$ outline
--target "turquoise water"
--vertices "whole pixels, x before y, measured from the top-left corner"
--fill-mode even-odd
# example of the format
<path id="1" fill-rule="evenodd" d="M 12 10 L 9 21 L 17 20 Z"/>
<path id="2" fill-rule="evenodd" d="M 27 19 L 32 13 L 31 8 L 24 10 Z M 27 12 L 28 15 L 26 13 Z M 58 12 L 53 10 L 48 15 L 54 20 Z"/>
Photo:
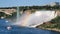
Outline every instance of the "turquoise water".
<path id="1" fill-rule="evenodd" d="M 35 28 L 22 27 L 21 26 L 11 25 L 8 21 L 7 23 L 5 19 L 0 19 L 0 34 L 60 34 L 59 32 L 52 31 L 39 29 Z M 11 28 L 9 31 L 7 28 L 9 25 Z"/>

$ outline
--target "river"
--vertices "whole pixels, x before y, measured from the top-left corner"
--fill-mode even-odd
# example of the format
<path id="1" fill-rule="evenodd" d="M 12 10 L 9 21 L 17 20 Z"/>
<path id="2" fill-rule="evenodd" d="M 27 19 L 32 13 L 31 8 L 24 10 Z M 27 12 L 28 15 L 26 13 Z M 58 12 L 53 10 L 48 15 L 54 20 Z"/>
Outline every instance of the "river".
<path id="1" fill-rule="evenodd" d="M 40 29 L 34 28 L 25 27 L 14 25 L 10 25 L 13 23 L 11 23 L 5 19 L 0 19 L 0 34 L 60 34 L 60 32 L 53 31 Z M 7 27 L 8 27 L 8 28 L 7 29 Z"/>

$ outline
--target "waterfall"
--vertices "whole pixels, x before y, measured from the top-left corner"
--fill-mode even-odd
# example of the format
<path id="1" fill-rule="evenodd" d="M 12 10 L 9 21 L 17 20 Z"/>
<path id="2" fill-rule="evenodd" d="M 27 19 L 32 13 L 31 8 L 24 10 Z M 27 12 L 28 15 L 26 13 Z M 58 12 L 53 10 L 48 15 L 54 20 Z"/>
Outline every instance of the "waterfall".
<path id="1" fill-rule="evenodd" d="M 52 11 L 48 10 L 50 11 L 46 10 L 47 11 L 41 10 L 43 11 L 39 10 L 41 11 L 37 11 L 33 14 L 32 15 L 30 18 L 30 19 L 27 25 L 35 27 L 36 26 L 44 23 L 45 22 L 49 21 L 57 16 L 57 13 L 54 12 L 56 11 Z"/>
<path id="2" fill-rule="evenodd" d="M 18 6 L 17 9 L 17 18 L 16 22 L 18 22 L 20 17 L 20 11 Z"/>
<path id="3" fill-rule="evenodd" d="M 45 22 L 49 21 L 57 16 L 57 14 L 55 14 L 55 11 L 52 11 L 48 10 L 50 11 L 46 10 L 41 10 L 43 11 L 39 10 L 41 11 L 35 11 L 35 13 L 32 13 L 32 14 L 28 12 L 28 11 L 23 14 L 21 14 L 23 15 L 19 17 L 19 7 L 17 7 L 17 23 L 16 21 L 15 25 L 26 26 L 30 27 L 34 26 L 35 27 L 37 25 L 43 24 L 43 22 Z"/>

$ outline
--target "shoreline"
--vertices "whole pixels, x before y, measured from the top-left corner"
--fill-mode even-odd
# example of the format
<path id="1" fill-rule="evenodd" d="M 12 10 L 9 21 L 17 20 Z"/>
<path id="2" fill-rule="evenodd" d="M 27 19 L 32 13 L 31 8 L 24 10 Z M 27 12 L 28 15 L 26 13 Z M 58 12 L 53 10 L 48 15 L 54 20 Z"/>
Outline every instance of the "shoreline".
<path id="1" fill-rule="evenodd" d="M 53 31 L 60 32 L 60 29 L 54 28 L 46 28 L 42 27 L 37 29 L 49 30 Z"/>

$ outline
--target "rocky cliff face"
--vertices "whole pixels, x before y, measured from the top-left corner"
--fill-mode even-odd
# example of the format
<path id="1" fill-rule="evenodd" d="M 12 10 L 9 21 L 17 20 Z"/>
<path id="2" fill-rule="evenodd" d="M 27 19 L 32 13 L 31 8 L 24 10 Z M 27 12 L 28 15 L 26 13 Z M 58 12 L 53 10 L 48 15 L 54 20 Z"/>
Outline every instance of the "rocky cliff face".
<path id="1" fill-rule="evenodd" d="M 57 12 L 57 16 L 60 16 L 60 11 L 59 10 L 55 11 Z"/>

